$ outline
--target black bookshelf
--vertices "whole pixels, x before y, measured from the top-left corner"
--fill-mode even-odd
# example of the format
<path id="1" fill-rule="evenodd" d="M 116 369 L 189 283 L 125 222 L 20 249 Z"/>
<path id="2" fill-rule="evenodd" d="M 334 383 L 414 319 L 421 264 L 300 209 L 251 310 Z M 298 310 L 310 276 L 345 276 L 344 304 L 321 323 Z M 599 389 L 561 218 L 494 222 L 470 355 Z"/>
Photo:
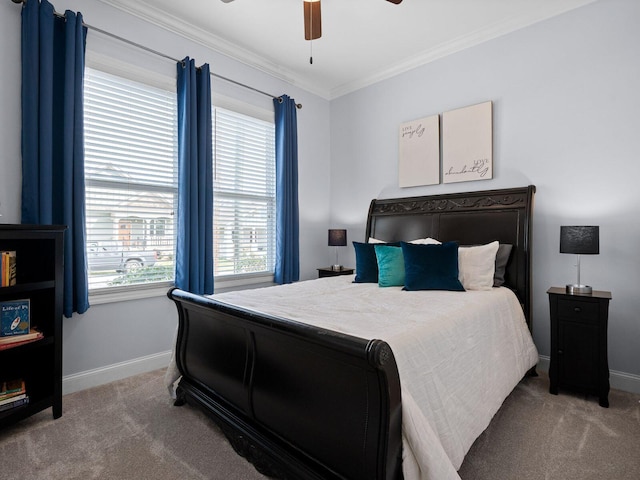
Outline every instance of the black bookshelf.
<path id="1" fill-rule="evenodd" d="M 24 405 L 0 412 L 0 428 L 51 407 L 54 419 L 62 416 L 62 324 L 63 272 L 63 244 L 64 226 L 38 225 L 0 225 L 0 250 L 16 251 L 16 286 L 0 287 L 0 302 L 25 299 L 30 301 L 30 325 L 43 333 L 44 337 L 36 341 L 0 350 L 0 381 L 21 379 L 25 381 L 29 403 Z"/>

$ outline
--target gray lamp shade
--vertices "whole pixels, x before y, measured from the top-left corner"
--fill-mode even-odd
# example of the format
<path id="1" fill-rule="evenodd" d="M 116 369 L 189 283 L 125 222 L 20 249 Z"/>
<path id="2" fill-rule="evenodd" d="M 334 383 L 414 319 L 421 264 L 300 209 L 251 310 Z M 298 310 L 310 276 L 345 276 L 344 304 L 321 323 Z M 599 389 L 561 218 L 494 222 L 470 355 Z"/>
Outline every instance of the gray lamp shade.
<path id="1" fill-rule="evenodd" d="M 599 254 L 599 226 L 561 226 L 560 239 L 560 253 L 565 253 L 582 255 L 587 254 Z"/>
<path id="2" fill-rule="evenodd" d="M 328 229 L 328 246 L 347 246 L 347 233 L 346 229 Z"/>

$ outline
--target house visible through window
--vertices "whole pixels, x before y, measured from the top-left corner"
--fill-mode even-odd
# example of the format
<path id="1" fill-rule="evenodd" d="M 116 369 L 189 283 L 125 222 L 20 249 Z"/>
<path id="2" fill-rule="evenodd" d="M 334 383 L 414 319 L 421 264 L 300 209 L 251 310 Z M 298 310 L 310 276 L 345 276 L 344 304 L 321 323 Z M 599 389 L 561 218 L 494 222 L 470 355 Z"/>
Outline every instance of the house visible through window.
<path id="1" fill-rule="evenodd" d="M 96 70 L 87 68 L 85 74 L 85 165 L 87 252 L 90 289 L 172 281 L 174 276 L 175 208 L 177 189 L 177 118 L 175 93 Z"/>
<path id="2" fill-rule="evenodd" d="M 165 285 L 173 281 L 177 206 L 177 93 L 86 67 L 85 76 L 85 166 L 87 251 L 90 291 L 119 287 Z M 221 279 L 249 274 L 268 274 L 273 272 L 275 243 L 275 143 L 273 122 L 217 107 L 213 107 L 214 169 L 214 275 Z"/>

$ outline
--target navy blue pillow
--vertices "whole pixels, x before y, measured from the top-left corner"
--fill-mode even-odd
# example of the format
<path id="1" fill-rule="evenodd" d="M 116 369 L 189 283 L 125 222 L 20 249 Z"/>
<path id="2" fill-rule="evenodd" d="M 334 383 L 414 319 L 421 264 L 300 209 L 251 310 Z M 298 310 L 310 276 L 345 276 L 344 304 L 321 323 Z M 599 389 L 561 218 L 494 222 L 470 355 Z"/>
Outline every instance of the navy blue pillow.
<path id="1" fill-rule="evenodd" d="M 355 250 L 356 264 L 356 276 L 353 283 L 378 283 L 378 270 L 377 259 L 375 251 L 374 243 L 365 243 L 352 241 Z M 379 243 L 376 245 L 381 245 L 400 246 L 400 243 L 397 242 L 393 243 Z"/>
<path id="2" fill-rule="evenodd" d="M 413 244 L 402 242 L 401 244 L 405 265 L 405 290 L 411 291 L 416 290 L 438 290 L 461 291 L 465 290 L 458 278 L 458 244 L 454 242 L 448 242 L 438 245 L 429 245 Z"/>

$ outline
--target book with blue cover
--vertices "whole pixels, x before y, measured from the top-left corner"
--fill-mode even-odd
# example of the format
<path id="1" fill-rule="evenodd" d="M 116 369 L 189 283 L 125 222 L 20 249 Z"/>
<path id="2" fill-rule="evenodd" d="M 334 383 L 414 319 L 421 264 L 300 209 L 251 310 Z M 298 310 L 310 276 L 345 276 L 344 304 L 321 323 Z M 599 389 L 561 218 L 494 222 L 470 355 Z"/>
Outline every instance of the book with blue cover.
<path id="1" fill-rule="evenodd" d="M 21 299 L 17 300 L 0 302 L 0 337 L 28 334 L 30 330 L 30 299 Z"/>

